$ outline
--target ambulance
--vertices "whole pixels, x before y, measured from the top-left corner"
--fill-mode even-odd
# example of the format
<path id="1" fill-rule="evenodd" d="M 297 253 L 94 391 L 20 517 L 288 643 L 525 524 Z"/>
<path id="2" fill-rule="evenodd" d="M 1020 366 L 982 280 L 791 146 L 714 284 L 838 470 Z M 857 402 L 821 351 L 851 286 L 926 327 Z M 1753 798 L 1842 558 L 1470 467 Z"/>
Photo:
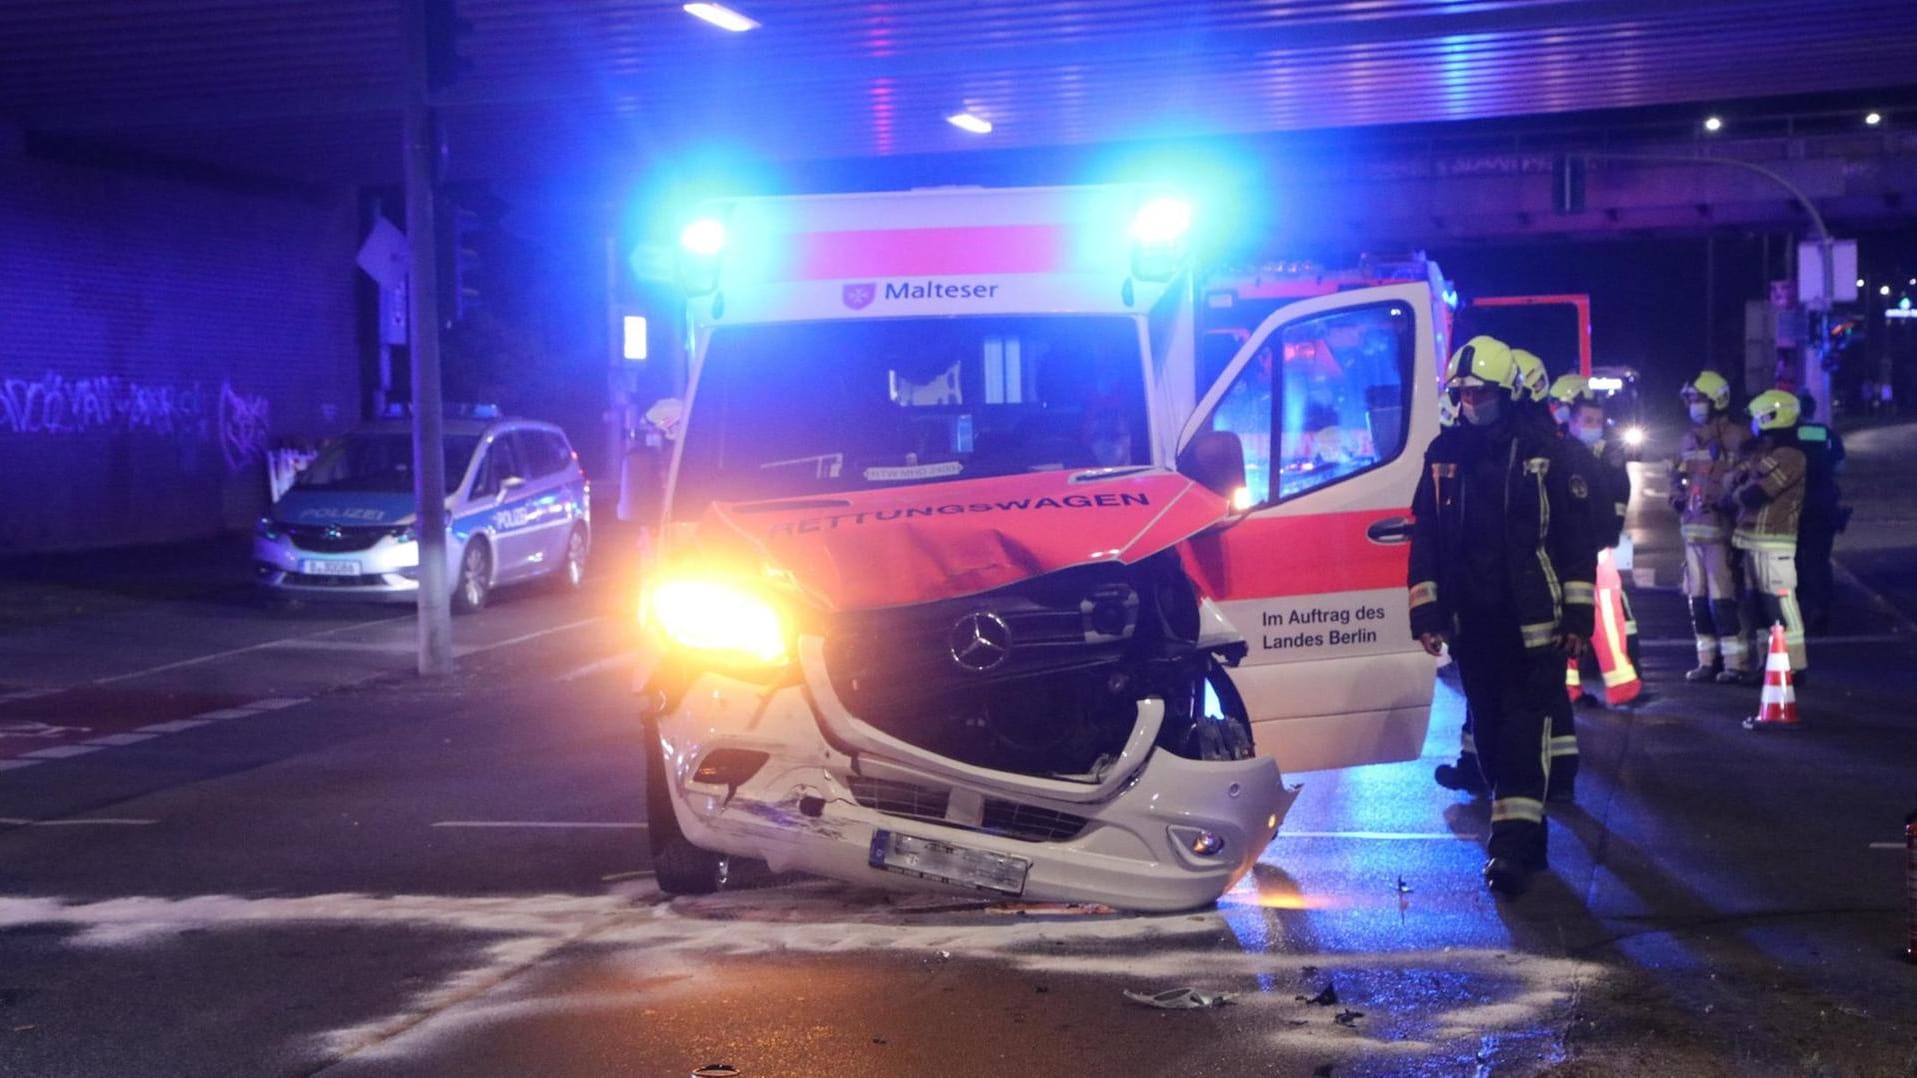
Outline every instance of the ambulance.
<path id="1" fill-rule="evenodd" d="M 637 612 L 651 840 L 658 884 L 670 894 L 724 887 L 736 858 L 868 884 L 1167 912 L 1211 904 L 1259 859 L 1297 795 L 1281 773 L 1415 759 L 1425 738 L 1434 666 L 1407 631 L 1408 506 L 1437 417 L 1429 403 L 1446 343 L 1439 274 L 1281 304 L 1201 387 L 1191 236 L 1206 210 L 1158 187 L 1108 186 L 739 198 L 705 204 L 684 228 L 679 275 L 689 303 L 686 393 L 648 413 L 669 437 Z"/>

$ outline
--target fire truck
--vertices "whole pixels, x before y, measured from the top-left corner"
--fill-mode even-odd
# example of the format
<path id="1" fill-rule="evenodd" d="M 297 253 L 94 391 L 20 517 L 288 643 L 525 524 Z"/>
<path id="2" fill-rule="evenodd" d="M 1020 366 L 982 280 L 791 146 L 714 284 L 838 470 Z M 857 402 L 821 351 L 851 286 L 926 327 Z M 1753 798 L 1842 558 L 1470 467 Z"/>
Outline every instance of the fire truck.
<path id="1" fill-rule="evenodd" d="M 1212 902 L 1262 854 L 1295 797 L 1279 772 L 1415 759 L 1424 742 L 1433 666 L 1407 631 L 1408 505 L 1437 416 L 1429 401 L 1446 340 L 1443 288 L 1438 272 L 1274 301 L 1231 350 L 1204 349 L 1189 232 L 1204 210 L 1161 188 L 968 189 L 719 200 L 701 207 L 680 238 L 691 338 L 687 392 L 652 411 L 669 417 L 670 450 L 640 602 L 640 670 L 655 872 L 668 893 L 719 888 L 736 856 L 860 882 L 1173 911 Z"/>

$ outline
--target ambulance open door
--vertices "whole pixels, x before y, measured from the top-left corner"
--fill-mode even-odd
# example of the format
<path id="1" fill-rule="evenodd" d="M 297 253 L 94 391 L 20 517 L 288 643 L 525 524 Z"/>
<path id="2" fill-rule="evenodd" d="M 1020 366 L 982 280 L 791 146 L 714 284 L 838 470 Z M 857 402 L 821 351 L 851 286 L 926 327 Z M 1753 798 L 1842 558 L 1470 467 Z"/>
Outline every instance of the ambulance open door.
<path id="1" fill-rule="evenodd" d="M 1235 435 L 1245 458 L 1242 520 L 1191 540 L 1184 551 L 1189 569 L 1249 643 L 1249 654 L 1232 675 L 1248 707 L 1257 743 L 1288 772 L 1416 759 L 1422 750 L 1433 692 L 1434 662 L 1410 635 L 1408 625 L 1409 509 L 1427 443 L 1436 435 L 1436 342 L 1432 291 L 1425 283 L 1364 288 L 1307 299 L 1279 309 L 1262 323 L 1203 397 L 1178 441 L 1182 461 L 1196 440 L 1218 447 L 1217 431 Z"/>

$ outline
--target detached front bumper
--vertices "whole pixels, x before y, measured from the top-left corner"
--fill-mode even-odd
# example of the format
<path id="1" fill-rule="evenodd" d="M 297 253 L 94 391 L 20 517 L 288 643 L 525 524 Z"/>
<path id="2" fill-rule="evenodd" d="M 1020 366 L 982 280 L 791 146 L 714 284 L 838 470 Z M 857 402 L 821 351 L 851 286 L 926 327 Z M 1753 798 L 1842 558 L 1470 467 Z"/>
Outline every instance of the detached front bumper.
<path id="1" fill-rule="evenodd" d="M 1269 756 L 1239 761 L 1195 761 L 1150 747 L 1150 735 L 1117 766 L 1125 772 L 1101 787 L 982 771 L 913 751 L 888 752 L 854 747 L 825 731 L 871 730 L 832 699 L 792 686 L 773 688 L 707 673 L 658 721 L 670 795 L 679 828 L 698 847 L 765 859 L 775 871 L 800 870 L 867 885 L 981 892 L 1034 901 L 1085 901 L 1144 911 L 1173 911 L 1209 905 L 1245 873 L 1270 841 L 1294 799 Z M 877 867 L 874 838 L 881 831 L 1025 862 L 1018 886 L 967 886 Z M 1141 703 L 1139 725 L 1154 734 L 1162 707 L 1155 699 Z M 765 756 L 741 781 L 736 763 Z M 1059 796 L 1040 795 L 1038 787 L 1054 787 Z"/>
<path id="2" fill-rule="evenodd" d="M 314 599 L 331 597 L 367 600 L 415 601 L 418 590 L 418 543 L 387 536 L 362 549 L 340 552 L 303 550 L 289 537 L 270 538 L 256 534 L 253 557 L 256 582 L 268 589 Z"/>

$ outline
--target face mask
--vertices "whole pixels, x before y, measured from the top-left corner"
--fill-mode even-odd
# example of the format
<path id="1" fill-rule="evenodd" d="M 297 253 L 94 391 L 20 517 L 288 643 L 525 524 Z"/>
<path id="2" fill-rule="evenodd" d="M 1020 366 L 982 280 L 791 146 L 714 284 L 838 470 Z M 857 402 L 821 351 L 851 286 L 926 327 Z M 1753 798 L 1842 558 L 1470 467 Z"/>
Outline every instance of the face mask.
<path id="1" fill-rule="evenodd" d="M 1549 406 L 1549 412 L 1552 420 L 1561 426 L 1566 424 L 1568 421 L 1567 407 L 1560 403 L 1554 402 Z"/>
<path id="2" fill-rule="evenodd" d="M 1500 415 L 1499 402 L 1495 398 L 1475 406 L 1470 402 L 1464 402 L 1461 406 L 1462 414 L 1471 425 L 1480 427 L 1487 426 L 1497 421 Z"/>
<path id="3" fill-rule="evenodd" d="M 1711 412 L 1711 406 L 1707 403 L 1692 403 L 1688 409 L 1691 420 L 1695 423 L 1702 424 L 1709 419 Z"/>
<path id="4" fill-rule="evenodd" d="M 1594 446 L 1603 440 L 1605 432 L 1604 427 L 1589 427 L 1580 425 L 1572 428 L 1574 435 L 1579 441 L 1587 446 Z"/>
<path id="5" fill-rule="evenodd" d="M 1758 437 L 1764 436 L 1765 432 L 1758 419 L 1753 418 L 1750 425 L 1753 436 Z"/>

